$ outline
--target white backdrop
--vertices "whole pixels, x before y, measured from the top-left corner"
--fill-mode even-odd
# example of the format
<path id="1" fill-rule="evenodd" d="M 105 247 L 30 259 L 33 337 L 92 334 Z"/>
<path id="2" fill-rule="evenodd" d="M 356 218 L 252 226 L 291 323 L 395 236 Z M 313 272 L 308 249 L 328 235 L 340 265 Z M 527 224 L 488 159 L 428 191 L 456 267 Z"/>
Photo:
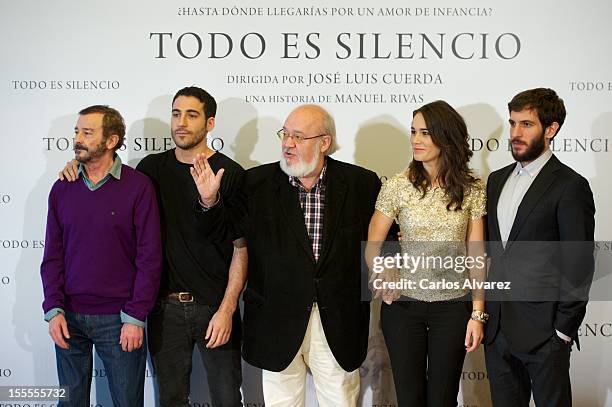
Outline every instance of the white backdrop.
<path id="1" fill-rule="evenodd" d="M 400 172 L 410 160 L 409 129 L 413 109 L 432 100 L 445 99 L 466 118 L 473 141 L 473 167 L 482 177 L 509 162 L 506 102 L 521 90 L 538 86 L 553 87 L 565 100 L 569 116 L 553 146 L 558 157 L 589 179 L 596 198 L 596 240 L 612 240 L 609 229 L 612 195 L 609 186 L 612 114 L 612 57 L 610 50 L 612 3 L 606 0 L 584 2 L 519 0 L 496 4 L 477 0 L 412 2 L 398 1 L 327 1 L 293 2 L 277 0 L 229 2 L 220 0 L 171 2 L 135 1 L 84 2 L 64 0 L 49 2 L 26 0 L 1 4 L 0 116 L 5 126 L 0 143 L 0 309 L 4 309 L 0 339 L 0 385 L 51 385 L 57 383 L 53 347 L 42 318 L 39 267 L 43 249 L 47 193 L 59 170 L 72 155 L 72 135 L 78 109 L 93 104 L 109 104 L 123 113 L 128 126 L 126 147 L 119 155 L 133 167 L 146 154 L 171 147 L 169 124 L 171 96 L 182 86 L 197 85 L 209 90 L 218 100 L 217 126 L 211 136 L 213 145 L 246 167 L 277 160 L 280 151 L 275 134 L 290 109 L 305 101 L 324 104 L 336 118 L 340 148 L 334 157 L 368 167 L 384 177 Z M 572 353 L 573 397 L 577 406 L 612 406 L 612 307 L 609 302 L 592 302 L 581 330 L 582 351 Z M 376 317 L 372 321 L 369 356 L 363 368 L 363 405 L 395 405 L 389 365 Z M 462 383 L 462 406 L 482 407 L 491 405 L 481 349 L 466 359 Z M 259 371 L 245 366 L 244 392 L 246 405 L 262 405 Z M 111 406 L 102 364 L 97 360 L 92 405 Z M 204 375 L 197 362 L 192 381 L 193 406 L 209 405 Z M 153 372 L 147 371 L 146 405 L 154 405 Z M 311 391 L 308 405 L 316 405 Z"/>

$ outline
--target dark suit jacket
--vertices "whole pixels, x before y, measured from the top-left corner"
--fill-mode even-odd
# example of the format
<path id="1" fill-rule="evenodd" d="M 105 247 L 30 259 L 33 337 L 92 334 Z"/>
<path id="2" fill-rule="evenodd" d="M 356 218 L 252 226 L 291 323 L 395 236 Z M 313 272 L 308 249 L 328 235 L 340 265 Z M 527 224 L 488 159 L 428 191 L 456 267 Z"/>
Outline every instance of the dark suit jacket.
<path id="1" fill-rule="evenodd" d="M 515 167 L 514 163 L 490 174 L 487 187 L 487 213 L 488 253 L 492 259 L 488 280 L 498 281 L 503 280 L 512 281 L 511 297 L 503 301 L 487 301 L 487 308 L 490 318 L 486 328 L 485 344 L 492 343 L 501 327 L 511 349 L 522 352 L 532 352 L 555 334 L 555 329 L 577 340 L 578 329 L 585 315 L 589 289 L 593 274 L 594 205 L 592 193 L 587 180 L 553 156 L 545 165 L 535 179 L 520 204 L 505 249 L 502 245 L 497 215 L 498 202 L 505 183 Z M 554 294 L 561 295 L 555 299 Z"/>
<path id="2" fill-rule="evenodd" d="M 297 189 L 290 184 L 287 176 L 280 168 L 278 162 L 257 167 L 247 171 L 244 188 L 248 203 L 248 219 L 244 224 L 248 250 L 248 283 L 244 295 L 244 310 L 243 357 L 250 364 L 271 371 L 280 371 L 286 368 L 295 356 L 304 338 L 314 298 L 319 308 L 326 339 L 337 362 L 347 371 L 353 371 L 361 365 L 366 355 L 369 323 L 369 304 L 360 300 L 361 241 L 367 241 L 367 231 L 381 183 L 375 173 L 357 166 L 337 161 L 327 157 L 326 188 L 322 248 L 319 260 L 315 262 L 304 222 Z"/>

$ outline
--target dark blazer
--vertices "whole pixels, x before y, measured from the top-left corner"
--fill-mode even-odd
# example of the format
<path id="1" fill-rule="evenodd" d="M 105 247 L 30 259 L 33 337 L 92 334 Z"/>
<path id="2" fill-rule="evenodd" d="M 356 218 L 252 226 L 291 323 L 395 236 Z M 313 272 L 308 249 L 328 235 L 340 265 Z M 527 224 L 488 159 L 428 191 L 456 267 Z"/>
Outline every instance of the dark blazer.
<path id="1" fill-rule="evenodd" d="M 511 348 L 520 352 L 531 352 L 555 335 L 555 329 L 577 340 L 578 329 L 585 315 L 589 289 L 593 276 L 594 203 L 592 193 L 587 180 L 552 156 L 536 177 L 520 204 L 505 249 L 502 245 L 497 215 L 498 202 L 505 183 L 515 167 L 514 163 L 490 174 L 487 186 L 487 214 L 488 252 L 492 259 L 489 271 L 489 280 L 497 281 L 504 280 L 512 281 L 511 298 L 501 301 L 488 301 L 486 306 L 490 319 L 486 327 L 485 344 L 492 343 L 501 327 Z M 566 293 L 573 289 L 573 296 Z M 565 242 L 583 242 L 575 244 Z M 562 296 L 555 299 L 555 294 Z"/>
<path id="2" fill-rule="evenodd" d="M 366 357 L 369 322 L 369 303 L 361 301 L 360 283 L 361 255 L 361 242 L 367 240 L 367 231 L 381 183 L 375 173 L 357 166 L 341 162 L 328 157 L 325 179 L 326 191 L 322 247 L 319 261 L 315 262 L 304 222 L 297 189 L 290 184 L 287 175 L 281 170 L 278 162 L 257 167 L 247 171 L 244 188 L 248 203 L 248 218 L 244 225 L 248 251 L 248 282 L 244 294 L 243 357 L 249 364 L 271 371 L 280 371 L 286 368 L 295 356 L 305 336 L 313 301 L 316 297 L 326 338 L 332 352 L 340 366 L 347 371 L 356 370 Z"/>

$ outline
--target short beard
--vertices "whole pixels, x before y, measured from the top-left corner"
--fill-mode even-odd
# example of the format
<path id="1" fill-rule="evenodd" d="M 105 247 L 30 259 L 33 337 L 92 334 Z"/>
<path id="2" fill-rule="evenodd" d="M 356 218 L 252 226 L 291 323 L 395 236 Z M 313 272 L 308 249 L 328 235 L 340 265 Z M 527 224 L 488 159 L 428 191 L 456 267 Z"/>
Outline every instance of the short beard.
<path id="1" fill-rule="evenodd" d="M 75 159 L 81 164 L 85 164 L 104 155 L 108 150 L 106 146 L 106 141 L 108 140 L 104 140 L 92 150 L 83 150 L 79 149 L 75 151 L 75 155 Z M 84 156 L 81 156 L 76 153 L 78 150 L 82 151 L 86 151 L 88 154 Z"/>
<path id="2" fill-rule="evenodd" d="M 183 150 L 189 150 L 199 145 L 202 141 L 206 142 L 206 134 L 197 133 L 199 134 L 194 133 L 193 135 L 194 137 L 192 141 L 183 142 L 179 142 L 177 137 L 176 139 L 172 133 L 172 136 L 173 140 L 177 147 L 178 147 Z"/>
<path id="3" fill-rule="evenodd" d="M 545 149 L 545 130 L 543 130 L 541 136 L 534 140 L 532 144 L 527 146 L 527 149 L 523 153 L 519 154 L 514 151 L 514 149 L 511 149 L 511 152 L 514 159 L 519 162 L 530 162 L 538 158 L 542 154 Z"/>
<path id="4" fill-rule="evenodd" d="M 315 147 L 315 154 L 313 158 L 310 162 L 306 163 L 300 160 L 298 163 L 291 166 L 288 165 L 286 160 L 281 152 L 280 166 L 283 172 L 290 176 L 301 178 L 306 176 L 312 173 L 316 168 L 320 158 L 321 154 L 319 147 L 319 142 Z"/>

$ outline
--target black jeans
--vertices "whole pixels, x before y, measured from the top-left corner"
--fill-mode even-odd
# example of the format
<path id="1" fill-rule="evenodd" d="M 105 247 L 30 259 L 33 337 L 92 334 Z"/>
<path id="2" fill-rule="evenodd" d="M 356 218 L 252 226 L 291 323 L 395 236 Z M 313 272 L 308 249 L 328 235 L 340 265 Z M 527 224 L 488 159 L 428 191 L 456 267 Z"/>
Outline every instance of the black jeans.
<path id="1" fill-rule="evenodd" d="M 190 380 L 194 345 L 198 346 L 203 364 L 206 370 L 212 405 L 216 407 L 229 407 L 242 406 L 242 399 L 240 391 L 242 380 L 240 348 L 241 342 L 241 324 L 238 310 L 234 313 L 232 333 L 230 339 L 226 344 L 212 349 L 206 348 L 205 334 L 208 324 L 218 307 L 193 303 L 183 303 L 173 300 L 163 300 L 157 304 L 148 320 L 149 349 L 155 369 L 158 386 L 160 407 L 189 406 Z"/>
<path id="2" fill-rule="evenodd" d="M 381 314 L 382 329 L 389 353 L 399 407 L 437 407 L 456 406 L 461 374 L 466 351 L 464 343 L 467 325 L 471 312 L 471 302 L 464 297 L 456 301 L 425 302 L 421 301 L 398 301 L 389 305 L 382 303 Z"/>

